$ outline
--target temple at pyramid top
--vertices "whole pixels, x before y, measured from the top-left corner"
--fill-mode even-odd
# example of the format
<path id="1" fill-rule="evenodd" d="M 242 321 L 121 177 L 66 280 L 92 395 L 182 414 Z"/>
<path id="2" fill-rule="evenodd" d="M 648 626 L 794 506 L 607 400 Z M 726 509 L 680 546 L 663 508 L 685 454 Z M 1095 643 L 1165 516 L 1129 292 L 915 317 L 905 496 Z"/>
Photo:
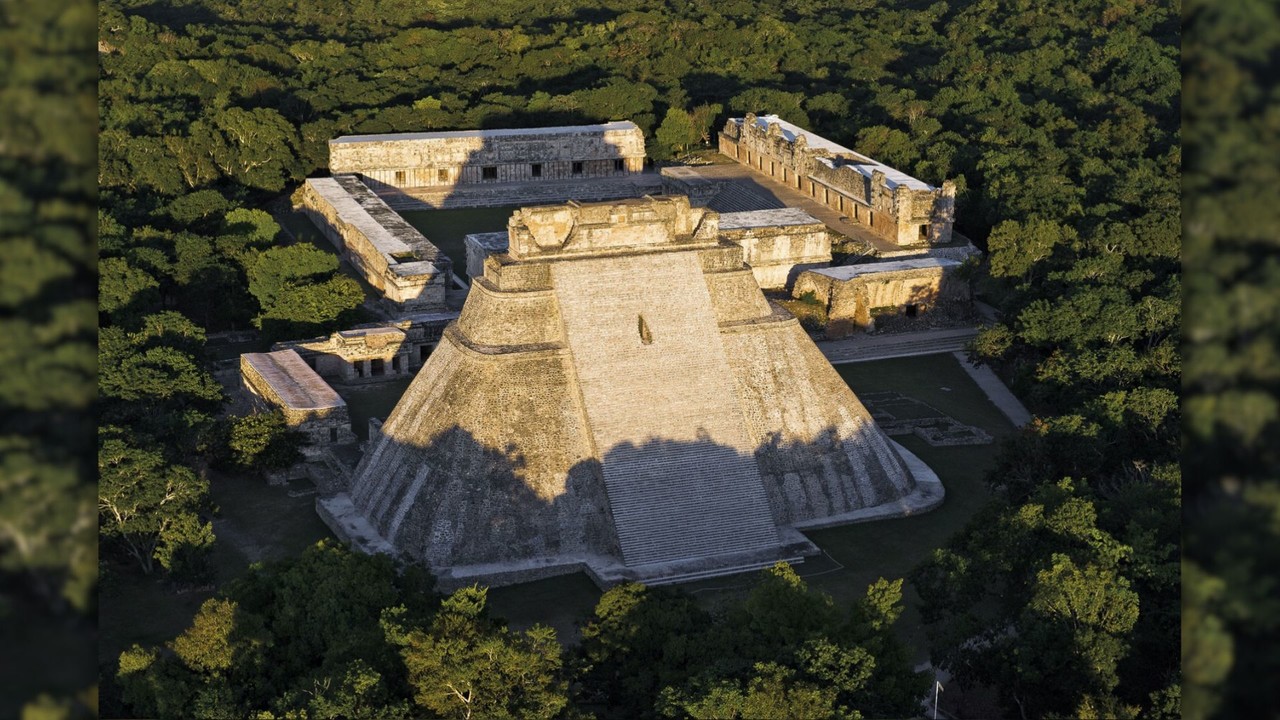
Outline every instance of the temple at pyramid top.
<path id="1" fill-rule="evenodd" d="M 765 300 L 738 245 L 718 240 L 718 215 L 675 196 L 522 208 L 510 218 L 508 250 L 487 257 L 463 308 L 368 448 L 347 492 L 319 501 L 320 513 L 339 534 L 367 548 L 386 550 L 429 565 L 446 587 L 473 582 L 501 584 L 583 569 L 603 585 L 624 580 L 668 582 L 752 569 L 817 552 L 799 529 L 922 511 L 942 502 L 936 475 L 883 433 L 789 312 Z"/>

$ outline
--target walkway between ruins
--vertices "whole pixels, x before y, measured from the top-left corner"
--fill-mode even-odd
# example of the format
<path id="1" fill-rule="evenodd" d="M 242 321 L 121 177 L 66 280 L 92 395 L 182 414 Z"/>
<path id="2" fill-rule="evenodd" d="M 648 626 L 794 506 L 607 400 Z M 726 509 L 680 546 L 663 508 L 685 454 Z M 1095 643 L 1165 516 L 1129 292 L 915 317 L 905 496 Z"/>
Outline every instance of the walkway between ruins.
<path id="1" fill-rule="evenodd" d="M 968 374 L 1002 413 L 1006 415 L 1015 427 L 1022 427 L 1030 423 L 1032 418 L 1030 413 L 1020 401 L 988 366 L 975 366 L 969 362 L 965 353 L 955 351 L 954 355 Z"/>
<path id="2" fill-rule="evenodd" d="M 897 251 L 903 249 L 894 243 L 873 233 L 864 225 L 848 220 L 846 215 L 828 207 L 800 191 L 777 182 L 768 176 L 742 164 L 735 163 L 722 165 L 690 166 L 698 174 L 710 180 L 727 182 L 727 186 L 707 205 L 718 212 L 736 212 L 784 207 L 798 208 L 824 223 L 831 230 L 856 240 L 864 241 L 882 252 Z"/>
<path id="3" fill-rule="evenodd" d="M 818 347 L 832 364 L 836 364 L 945 353 L 963 350 L 967 342 L 978 334 L 978 328 L 958 328 L 950 329 L 876 335 L 868 334 L 857 334 L 844 339 L 816 342 Z"/>

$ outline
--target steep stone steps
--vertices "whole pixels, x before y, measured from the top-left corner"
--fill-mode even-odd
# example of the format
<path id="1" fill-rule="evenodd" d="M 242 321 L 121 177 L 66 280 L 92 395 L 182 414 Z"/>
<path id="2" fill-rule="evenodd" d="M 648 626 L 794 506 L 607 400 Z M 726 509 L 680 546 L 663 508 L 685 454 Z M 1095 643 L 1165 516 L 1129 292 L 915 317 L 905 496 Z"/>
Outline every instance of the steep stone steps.
<path id="1" fill-rule="evenodd" d="M 554 265 L 554 284 L 582 394 L 582 403 L 599 457 L 626 566 L 671 563 L 776 548 L 780 544 L 743 421 L 706 285 L 695 253 L 667 254 L 584 260 Z"/>

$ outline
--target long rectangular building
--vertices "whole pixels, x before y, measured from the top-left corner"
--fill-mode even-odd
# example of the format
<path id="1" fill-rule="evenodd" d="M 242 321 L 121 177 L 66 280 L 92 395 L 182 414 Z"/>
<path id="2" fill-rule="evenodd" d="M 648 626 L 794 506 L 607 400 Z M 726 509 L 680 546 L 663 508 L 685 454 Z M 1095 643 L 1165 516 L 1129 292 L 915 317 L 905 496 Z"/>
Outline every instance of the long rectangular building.
<path id="1" fill-rule="evenodd" d="M 397 188 L 446 187 L 464 184 L 577 179 L 620 176 L 643 171 L 645 145 L 642 131 L 630 120 L 593 125 L 344 136 L 329 141 L 331 174 L 357 174 L 371 182 Z"/>
<path id="2" fill-rule="evenodd" d="M 951 242 L 955 209 L 955 185 L 949 181 L 935 187 L 898 170 L 785 121 L 775 115 L 758 116 L 749 113 L 743 118 L 730 118 L 719 136 L 719 150 L 724 154 L 780 183 L 801 191 L 830 208 L 839 211 L 853 221 L 868 226 L 872 232 L 901 246 L 946 244 Z"/>

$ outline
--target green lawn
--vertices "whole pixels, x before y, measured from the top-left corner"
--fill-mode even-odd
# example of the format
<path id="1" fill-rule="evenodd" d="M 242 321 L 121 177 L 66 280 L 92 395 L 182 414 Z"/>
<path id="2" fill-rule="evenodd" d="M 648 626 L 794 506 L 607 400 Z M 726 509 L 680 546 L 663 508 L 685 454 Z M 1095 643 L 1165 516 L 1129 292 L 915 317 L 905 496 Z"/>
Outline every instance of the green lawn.
<path id="1" fill-rule="evenodd" d="M 453 262 L 455 275 L 466 278 L 466 263 L 464 239 L 466 234 L 505 231 L 509 219 L 519 206 L 506 207 L 462 208 L 456 209 L 400 212 L 401 216 L 448 256 Z"/>

